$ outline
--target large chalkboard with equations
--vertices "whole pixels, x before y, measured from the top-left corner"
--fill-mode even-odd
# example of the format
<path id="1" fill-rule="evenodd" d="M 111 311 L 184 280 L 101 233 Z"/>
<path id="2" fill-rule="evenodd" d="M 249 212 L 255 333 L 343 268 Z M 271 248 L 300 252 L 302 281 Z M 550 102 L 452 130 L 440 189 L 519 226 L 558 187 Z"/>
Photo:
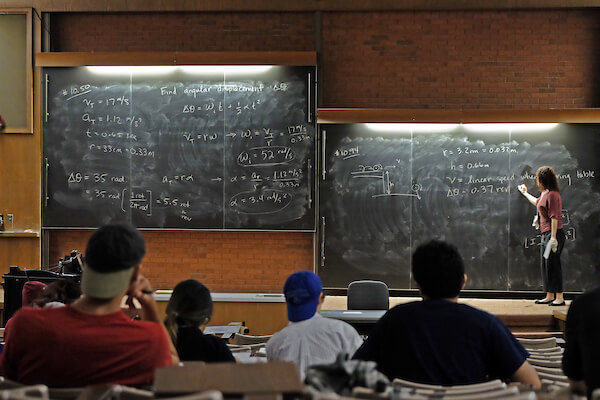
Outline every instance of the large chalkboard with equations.
<path id="1" fill-rule="evenodd" d="M 105 67 L 43 68 L 44 101 L 42 121 L 44 169 L 43 227 L 48 228 L 77 227 L 96 227 L 107 223 L 128 221 L 141 228 L 287 230 L 314 231 L 314 150 L 315 146 L 314 99 L 315 67 L 260 66 L 234 67 L 136 67 L 135 68 Z"/>
<path id="2" fill-rule="evenodd" d="M 331 287 L 346 287 L 351 280 L 374 279 L 386 281 L 391 288 L 416 289 L 410 270 L 412 253 L 417 245 L 433 238 L 440 238 L 455 244 L 463 255 L 468 276 L 467 289 L 508 291 L 541 290 L 539 232 L 530 225 L 537 210 L 517 191 L 517 184 L 525 183 L 530 193 L 539 196 L 534 177 L 538 166 L 552 165 L 558 174 L 563 204 L 563 221 L 567 239 L 562 256 L 565 291 L 580 291 L 595 284 L 594 273 L 600 259 L 600 176 L 600 124 L 503 125 L 454 125 L 434 124 L 412 125 L 356 124 L 320 125 L 325 145 L 320 175 L 320 252 L 319 273 L 325 285 Z"/>

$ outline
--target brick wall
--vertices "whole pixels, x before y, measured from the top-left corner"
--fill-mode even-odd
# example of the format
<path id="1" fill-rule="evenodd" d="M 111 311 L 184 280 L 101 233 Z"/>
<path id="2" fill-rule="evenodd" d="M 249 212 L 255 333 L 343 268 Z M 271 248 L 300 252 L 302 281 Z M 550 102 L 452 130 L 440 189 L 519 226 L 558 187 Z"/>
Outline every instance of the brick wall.
<path id="1" fill-rule="evenodd" d="M 143 272 L 155 289 L 171 289 L 180 281 L 192 278 L 202 282 L 213 291 L 226 292 L 281 292 L 286 277 L 293 272 L 303 269 L 311 269 L 313 253 L 312 234 L 306 233 L 249 232 L 166 231 L 142 231 L 146 240 L 147 252 L 142 264 Z M 49 242 L 50 260 L 57 260 L 74 249 L 84 253 L 87 241 L 92 231 L 83 230 L 51 231 Z"/>
<path id="2" fill-rule="evenodd" d="M 540 11 L 488 11 L 329 13 L 323 15 L 321 59 L 319 81 L 323 107 L 542 109 L 555 108 L 599 107 L 596 73 L 599 67 L 600 15 L 596 9 Z M 315 49 L 315 19 L 313 13 L 178 13 L 82 14 L 52 14 L 51 25 L 52 51 L 311 51 Z M 280 291 L 285 277 L 293 271 L 312 267 L 312 234 L 269 232 L 190 232 L 156 231 L 143 233 L 147 240 L 148 253 L 144 261 L 144 270 L 156 288 L 170 288 L 179 281 L 190 277 L 199 279 L 216 291 Z M 89 231 L 58 231 L 50 235 L 50 260 L 54 261 L 72 249 L 84 250 Z"/>
<path id="3" fill-rule="evenodd" d="M 478 11 L 370 13 L 325 13 L 323 20 L 323 35 L 321 85 L 324 107 L 414 108 L 457 109 L 534 109 L 599 107 L 596 73 L 599 67 L 600 15 L 597 10 L 573 10 L 529 11 Z"/>
<path id="4" fill-rule="evenodd" d="M 84 13 L 52 14 L 51 21 L 52 51 L 238 51 L 312 51 L 314 47 L 314 16 L 310 13 L 193 13 L 140 13 L 118 14 L 106 13 L 96 14 Z"/>

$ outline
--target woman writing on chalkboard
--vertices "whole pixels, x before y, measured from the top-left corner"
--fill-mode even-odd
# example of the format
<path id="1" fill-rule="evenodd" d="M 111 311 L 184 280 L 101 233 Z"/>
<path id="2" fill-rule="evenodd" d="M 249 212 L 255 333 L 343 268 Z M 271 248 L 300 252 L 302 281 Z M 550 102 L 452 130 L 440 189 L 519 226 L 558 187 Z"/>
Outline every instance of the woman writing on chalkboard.
<path id="1" fill-rule="evenodd" d="M 552 250 L 541 257 L 541 271 L 544 289 L 546 293 L 546 298 L 534 301 L 537 304 L 548 304 L 552 306 L 565 306 L 562 284 L 562 270 L 560 257 L 566 237 L 563 230 L 562 217 L 562 203 L 558 185 L 558 179 L 553 169 L 548 166 L 541 166 L 536 173 L 536 183 L 541 193 L 539 199 L 529 194 L 525 185 L 519 185 L 518 189 L 537 209 L 541 231 L 541 248 L 543 253 L 549 242 Z"/>

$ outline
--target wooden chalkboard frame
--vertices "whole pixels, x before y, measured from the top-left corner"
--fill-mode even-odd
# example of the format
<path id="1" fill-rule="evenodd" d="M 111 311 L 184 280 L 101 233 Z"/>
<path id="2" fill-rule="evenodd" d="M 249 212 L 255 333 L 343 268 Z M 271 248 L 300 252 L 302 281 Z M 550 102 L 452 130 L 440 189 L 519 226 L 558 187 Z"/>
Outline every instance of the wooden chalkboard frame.
<path id="1" fill-rule="evenodd" d="M 542 123 L 546 122 L 567 123 L 595 123 L 600 122 L 600 109 L 562 109 L 540 110 L 464 110 L 460 109 L 450 110 L 396 109 L 352 109 L 318 108 L 317 113 L 317 124 L 359 123 Z"/>
<path id="2" fill-rule="evenodd" d="M 317 128 L 320 135 L 322 126 L 330 124 L 392 123 L 600 123 L 600 110 L 592 109 L 529 110 L 464 110 L 460 109 L 448 110 L 400 109 L 350 109 L 318 108 L 317 113 Z M 515 291 L 476 289 L 463 291 L 462 297 L 509 298 L 535 298 L 539 294 L 535 291 Z M 319 222 L 314 253 L 315 261 L 315 272 L 318 272 L 323 253 L 324 237 L 323 230 Z M 418 295 L 417 289 L 391 289 L 390 293 L 396 296 L 413 296 Z M 333 295 L 345 295 L 348 288 L 324 285 L 327 293 Z M 321 141 L 318 148 L 321 167 L 326 138 L 318 137 Z M 566 292 L 568 299 L 580 292 Z M 319 220 L 322 213 L 319 209 Z"/>
<path id="3" fill-rule="evenodd" d="M 10 120 L 6 121 L 6 126 L 0 132 L 7 134 L 33 134 L 33 77 L 32 54 L 32 8 L 2 8 L 0 11 L 0 17 L 3 15 L 24 15 L 26 30 L 25 44 L 26 42 L 25 53 L 25 59 L 21 66 L 26 70 L 25 77 L 24 98 L 25 106 L 25 125 L 13 125 Z"/>
<path id="4" fill-rule="evenodd" d="M 36 53 L 36 67 L 97 66 L 117 66 L 122 65 L 133 66 L 156 65 L 265 65 L 316 66 L 317 57 L 315 52 L 129 52 L 125 53 L 119 52 L 96 52 L 92 53 L 76 52 L 63 52 L 59 53 Z"/>

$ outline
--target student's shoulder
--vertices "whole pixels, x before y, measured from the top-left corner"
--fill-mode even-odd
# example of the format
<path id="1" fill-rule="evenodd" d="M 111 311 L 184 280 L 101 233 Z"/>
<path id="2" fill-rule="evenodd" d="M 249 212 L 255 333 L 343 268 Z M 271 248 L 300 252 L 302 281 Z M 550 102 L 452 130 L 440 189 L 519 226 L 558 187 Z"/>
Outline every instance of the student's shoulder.
<path id="1" fill-rule="evenodd" d="M 596 289 L 589 290 L 578 296 L 573 300 L 569 308 L 569 312 L 574 310 L 587 309 L 591 307 L 597 310 L 600 306 L 600 287 L 594 288 Z"/>
<path id="2" fill-rule="evenodd" d="M 327 329 L 334 329 L 338 331 L 355 331 L 355 329 L 348 323 L 344 321 L 336 319 L 319 316 L 319 317 L 316 321 L 323 327 Z"/>
<path id="3" fill-rule="evenodd" d="M 390 319 L 401 318 L 409 316 L 414 313 L 418 313 L 423 309 L 427 308 L 428 304 L 423 301 L 420 300 L 416 301 L 412 301 L 404 303 L 398 304 L 388 310 L 381 319 Z"/>
<path id="4" fill-rule="evenodd" d="M 11 331 L 22 332 L 27 332 L 29 336 L 39 332 L 49 332 L 49 331 L 57 328 L 62 329 L 65 325 L 64 311 L 57 309 L 47 309 L 27 307 L 24 307 L 20 309 L 7 321 L 6 328 Z"/>
<path id="5" fill-rule="evenodd" d="M 501 321 L 497 317 L 490 313 L 486 311 L 472 306 L 464 303 L 456 303 L 456 306 L 459 311 L 468 318 L 484 322 L 497 321 Z"/>
<path id="6" fill-rule="evenodd" d="M 210 345 L 214 347 L 224 347 L 226 348 L 227 346 L 223 339 L 211 334 L 202 334 L 197 336 L 201 340 Z"/>
<path id="7" fill-rule="evenodd" d="M 11 319 L 15 321 L 38 321 L 42 322 L 49 321 L 53 320 L 56 316 L 65 314 L 65 310 L 61 310 L 60 308 L 44 308 L 22 307 L 15 313 Z"/>
<path id="8" fill-rule="evenodd" d="M 561 195 L 560 196 L 560 192 L 552 190 L 547 192 L 547 197 L 550 199 L 560 199 Z"/>

